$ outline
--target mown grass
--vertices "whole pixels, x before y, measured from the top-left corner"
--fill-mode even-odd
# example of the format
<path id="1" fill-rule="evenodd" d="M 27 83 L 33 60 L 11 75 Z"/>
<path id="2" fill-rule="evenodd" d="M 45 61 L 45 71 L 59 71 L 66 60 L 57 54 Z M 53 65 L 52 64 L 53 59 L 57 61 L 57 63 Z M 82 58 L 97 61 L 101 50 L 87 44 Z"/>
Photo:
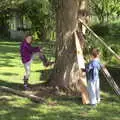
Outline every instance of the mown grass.
<path id="1" fill-rule="evenodd" d="M 0 120 L 52 120 L 119 120 L 120 118 L 120 108 L 119 110 L 120 104 L 120 98 L 115 95 L 110 88 L 109 88 L 107 83 L 102 82 L 101 86 L 105 86 L 102 88 L 106 88 L 105 90 L 103 89 L 101 93 L 103 98 L 101 102 L 97 107 L 93 109 L 88 105 L 82 105 L 81 99 L 78 95 L 78 97 L 71 96 L 71 97 L 64 96 L 58 97 L 50 97 L 46 98 L 48 102 L 49 101 L 56 102 L 56 104 L 54 105 L 43 104 L 35 103 L 26 98 L 19 97 L 11 94 L 0 91 Z M 23 90 L 22 85 L 23 87 L 23 83 L 22 78 L 24 73 L 24 69 L 20 59 L 19 51 L 19 47 L 20 43 L 18 42 L 7 42 L 1 41 L 0 44 L 0 85 L 2 85 L 10 87 L 16 89 Z M 38 59 L 33 62 L 32 67 L 32 71 L 30 79 L 30 83 L 33 84 L 39 84 L 41 81 L 42 72 L 40 71 L 46 71 L 50 69 L 48 68 L 44 68 L 41 62 Z M 45 43 L 41 46 L 45 46 L 45 52 L 49 59 L 54 59 L 52 48 L 53 47 L 48 47 L 51 46 Z M 48 78 L 43 77 L 43 80 Z M 47 77 L 47 73 L 46 76 Z"/>
<path id="2" fill-rule="evenodd" d="M 55 106 L 51 105 L 34 103 L 25 98 L 23 98 L 6 93 L 0 93 L 0 101 L 1 99 L 0 106 L 0 119 L 3 120 L 44 120 L 119 120 L 120 116 L 119 101 L 120 100 L 115 97 L 111 96 L 108 97 L 108 95 L 105 97 L 106 99 L 102 101 L 102 103 L 95 108 L 94 109 L 90 109 L 90 107 L 86 105 L 82 105 L 79 99 L 75 98 L 71 99 L 69 98 L 65 99 L 59 98 L 61 99 L 50 99 L 53 101 L 57 101 L 57 103 Z M 112 98 L 114 99 L 111 99 Z"/>

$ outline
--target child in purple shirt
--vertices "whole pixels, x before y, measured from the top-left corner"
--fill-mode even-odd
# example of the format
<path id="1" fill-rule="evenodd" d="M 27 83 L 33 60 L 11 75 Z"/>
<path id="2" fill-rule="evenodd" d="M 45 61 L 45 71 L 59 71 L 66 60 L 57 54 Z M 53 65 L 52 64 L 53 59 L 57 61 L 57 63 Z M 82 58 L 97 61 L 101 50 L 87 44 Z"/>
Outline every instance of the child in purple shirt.
<path id="1" fill-rule="evenodd" d="M 31 45 L 32 41 L 32 37 L 31 35 L 27 35 L 24 40 L 21 44 L 20 48 L 20 52 L 23 65 L 24 63 L 25 72 L 24 79 L 23 77 L 24 83 L 24 88 L 27 89 L 28 87 L 28 82 L 30 74 L 30 68 L 32 61 L 33 60 L 35 56 L 39 56 L 39 57 L 42 61 L 44 66 L 48 67 L 48 66 L 53 64 L 53 62 L 48 62 L 48 61 L 43 53 L 41 48 L 39 47 L 32 47 Z"/>

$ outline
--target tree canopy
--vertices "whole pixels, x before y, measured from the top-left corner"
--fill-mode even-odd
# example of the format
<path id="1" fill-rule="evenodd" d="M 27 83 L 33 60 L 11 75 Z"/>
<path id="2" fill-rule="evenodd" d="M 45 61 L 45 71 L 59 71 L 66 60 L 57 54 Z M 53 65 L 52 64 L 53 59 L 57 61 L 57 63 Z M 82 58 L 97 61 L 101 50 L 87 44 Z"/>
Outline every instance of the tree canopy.
<path id="1" fill-rule="evenodd" d="M 37 34 L 39 38 L 44 39 L 51 39 L 49 34 L 51 34 L 51 32 L 54 32 L 55 26 L 55 18 L 52 7 L 51 1 L 47 0 L 2 0 L 0 4 L 0 12 L 3 14 L 0 14 L 1 22 L 2 27 L 3 25 L 3 20 L 7 26 L 7 21 L 13 14 L 13 12 L 17 11 L 23 16 L 24 16 L 28 17 L 32 24 L 31 32 L 33 33 L 37 32 L 35 33 Z"/>
<path id="2" fill-rule="evenodd" d="M 118 0 L 90 0 L 90 5 L 92 13 L 96 15 L 101 23 L 103 23 L 107 21 L 108 22 L 109 21 L 111 17 L 115 17 L 120 15 L 120 1 Z"/>
<path id="3" fill-rule="evenodd" d="M 60 7 L 55 5 L 57 5 L 57 0 L 1 0 L 0 3 L 0 27 L 5 30 L 0 30 L 5 32 L 8 27 L 9 27 L 8 23 L 8 19 L 12 16 L 14 11 L 16 11 L 23 16 L 25 16 L 29 19 L 32 24 L 31 32 L 34 33 L 36 33 L 39 39 L 40 38 L 41 40 L 48 39 L 55 39 L 54 37 L 52 38 L 51 35 L 54 34 L 55 28 L 56 19 L 55 18 L 55 13 L 56 7 Z M 89 0 L 89 5 L 91 13 L 91 16 L 94 15 L 98 18 L 100 23 L 110 22 L 113 19 L 117 19 L 118 16 L 120 16 L 120 1 L 118 0 Z"/>

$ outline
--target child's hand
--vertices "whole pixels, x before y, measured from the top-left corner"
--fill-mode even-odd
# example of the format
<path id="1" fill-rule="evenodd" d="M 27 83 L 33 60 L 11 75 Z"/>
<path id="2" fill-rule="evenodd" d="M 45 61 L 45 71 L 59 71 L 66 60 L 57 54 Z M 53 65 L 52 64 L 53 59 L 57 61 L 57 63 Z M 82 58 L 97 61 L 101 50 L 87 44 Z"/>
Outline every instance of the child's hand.
<path id="1" fill-rule="evenodd" d="M 40 48 L 40 52 L 43 53 L 43 49 Z"/>
<path id="2" fill-rule="evenodd" d="M 120 57 L 119 55 L 119 59 L 120 61 Z"/>
<path id="3" fill-rule="evenodd" d="M 104 70 L 106 69 L 106 65 L 104 63 L 102 66 L 103 71 Z"/>
<path id="4" fill-rule="evenodd" d="M 86 69 L 82 68 L 82 70 L 81 68 L 82 72 L 86 72 Z"/>

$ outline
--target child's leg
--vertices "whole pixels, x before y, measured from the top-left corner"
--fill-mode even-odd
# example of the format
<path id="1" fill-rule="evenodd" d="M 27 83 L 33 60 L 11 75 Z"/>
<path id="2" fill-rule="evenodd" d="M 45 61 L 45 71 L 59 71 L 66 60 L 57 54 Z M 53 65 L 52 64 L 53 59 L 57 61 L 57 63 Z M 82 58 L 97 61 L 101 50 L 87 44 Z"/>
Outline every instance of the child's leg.
<path id="1" fill-rule="evenodd" d="M 95 82 L 96 81 L 93 81 L 89 80 L 88 83 L 88 89 L 90 102 L 91 105 L 95 105 L 97 103 L 96 96 Z"/>
<path id="2" fill-rule="evenodd" d="M 25 71 L 24 80 L 24 87 L 27 87 L 28 86 L 28 82 L 30 75 L 30 70 L 31 62 L 33 61 L 30 61 L 24 64 Z"/>
<path id="3" fill-rule="evenodd" d="M 100 80 L 98 80 L 100 79 L 96 80 L 96 92 L 97 102 L 100 103 Z"/>
<path id="4" fill-rule="evenodd" d="M 43 65 L 47 67 L 48 66 L 53 64 L 53 62 L 48 62 L 48 61 L 45 55 L 41 52 L 36 52 L 38 53 L 34 53 L 32 57 L 33 60 L 37 55 L 39 57 L 43 63 Z"/>
<path id="5" fill-rule="evenodd" d="M 40 53 L 39 58 L 40 56 L 41 61 L 42 61 L 44 66 L 47 66 L 48 62 L 48 61 L 46 57 L 43 53 Z"/>

